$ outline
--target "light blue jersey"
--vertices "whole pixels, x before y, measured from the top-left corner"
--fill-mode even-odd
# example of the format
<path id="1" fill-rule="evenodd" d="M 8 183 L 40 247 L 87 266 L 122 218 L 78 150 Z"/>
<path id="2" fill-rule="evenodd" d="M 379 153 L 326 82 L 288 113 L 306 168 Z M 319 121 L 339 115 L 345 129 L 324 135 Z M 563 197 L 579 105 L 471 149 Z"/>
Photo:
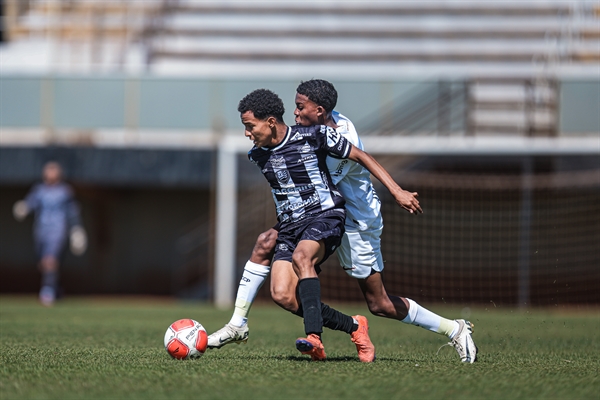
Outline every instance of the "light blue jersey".
<path id="1" fill-rule="evenodd" d="M 381 229 L 383 225 L 383 220 L 380 211 L 381 203 L 372 185 L 369 171 L 359 164 L 348 159 L 339 159 L 332 157 L 327 157 L 326 162 L 333 182 L 346 200 L 346 231 L 369 231 Z M 364 147 L 352 122 L 340 113 L 333 111 L 332 116 L 339 128 L 335 130 L 355 146 L 364 151 Z"/>
<path id="2" fill-rule="evenodd" d="M 34 212 L 34 236 L 40 256 L 58 256 L 66 241 L 69 228 L 80 224 L 79 209 L 74 199 L 72 190 L 70 186 L 64 183 L 59 183 L 54 185 L 50 185 L 41 183 L 34 186 L 25 199 L 28 208 Z"/>

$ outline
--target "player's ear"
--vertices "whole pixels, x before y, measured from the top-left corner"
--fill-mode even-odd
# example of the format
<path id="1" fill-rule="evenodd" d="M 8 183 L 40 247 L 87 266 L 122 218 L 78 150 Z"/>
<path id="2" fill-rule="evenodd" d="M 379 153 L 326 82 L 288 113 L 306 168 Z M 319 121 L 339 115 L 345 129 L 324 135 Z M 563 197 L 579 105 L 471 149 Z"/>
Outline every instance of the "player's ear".
<path id="1" fill-rule="evenodd" d="M 275 117 L 271 116 L 270 115 L 267 119 L 267 122 L 269 126 L 271 129 L 275 128 L 277 121 Z"/>
<path id="2" fill-rule="evenodd" d="M 325 109 L 321 106 L 317 106 L 316 108 L 316 112 L 318 117 L 324 116 L 326 114 Z"/>

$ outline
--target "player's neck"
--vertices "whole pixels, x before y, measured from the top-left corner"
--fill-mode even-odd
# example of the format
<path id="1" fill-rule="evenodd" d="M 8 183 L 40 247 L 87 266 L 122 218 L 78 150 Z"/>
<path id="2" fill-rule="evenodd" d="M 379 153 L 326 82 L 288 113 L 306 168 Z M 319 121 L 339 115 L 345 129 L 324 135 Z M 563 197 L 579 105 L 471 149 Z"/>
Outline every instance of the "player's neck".
<path id="1" fill-rule="evenodd" d="M 278 146 L 284 139 L 286 135 L 288 130 L 288 126 L 286 124 L 282 123 L 277 123 L 274 128 L 273 134 L 273 138 L 270 145 L 268 147 L 272 148 Z"/>
<path id="2" fill-rule="evenodd" d="M 333 113 L 329 113 L 325 118 L 323 123 L 322 124 L 330 127 L 337 130 L 338 126 L 334 120 L 332 114 Z"/>

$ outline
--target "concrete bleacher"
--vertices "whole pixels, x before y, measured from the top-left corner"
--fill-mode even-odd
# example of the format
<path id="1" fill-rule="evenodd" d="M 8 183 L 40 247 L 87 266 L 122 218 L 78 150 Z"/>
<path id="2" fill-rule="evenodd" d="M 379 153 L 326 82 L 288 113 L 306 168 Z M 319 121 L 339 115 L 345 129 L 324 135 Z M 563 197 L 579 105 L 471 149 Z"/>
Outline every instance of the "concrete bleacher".
<path id="1" fill-rule="evenodd" d="M 245 1 L 166 0 L 122 1 L 76 0 L 65 2 L 58 0 L 7 0 L 7 10 L 18 8 L 10 5 L 27 3 L 17 18 L 16 11 L 7 12 L 7 25 L 12 47 L 20 45 L 33 48 L 43 40 L 62 45 L 63 59 L 68 59 L 73 52 L 84 53 L 86 44 L 93 55 L 77 63 L 82 67 L 109 65 L 107 69 L 129 69 L 134 62 L 140 71 L 146 66 L 156 73 L 219 73 L 236 75 L 241 72 L 280 75 L 308 68 L 324 73 L 393 75 L 399 73 L 436 74 L 523 75 L 538 71 L 542 68 L 552 68 L 559 73 L 591 73 L 600 63 L 600 7 L 596 1 L 547 1 L 525 0 L 518 2 L 484 1 L 480 2 L 452 1 L 417 2 L 411 1 Z M 4 52 L 4 58 L 9 59 L 10 53 Z M 57 62 L 54 56 L 47 63 Z"/>
<path id="2" fill-rule="evenodd" d="M 426 68 L 450 65 L 468 71 L 498 70 L 498 66 L 509 65 L 515 70 L 530 71 L 532 65 L 550 64 L 554 67 L 597 65 L 600 61 L 600 29 L 597 3 L 589 1 L 565 1 L 543 2 L 529 0 L 518 2 L 360 2 L 339 1 L 317 2 L 219 2 L 180 0 L 166 10 L 158 27 L 147 40 L 150 61 L 159 69 L 178 63 L 202 64 L 233 62 L 261 63 L 268 68 L 270 63 L 282 68 L 287 63 L 304 63 L 311 65 L 327 63 L 345 67 L 393 66 L 401 71 L 403 67 L 418 65 Z"/>

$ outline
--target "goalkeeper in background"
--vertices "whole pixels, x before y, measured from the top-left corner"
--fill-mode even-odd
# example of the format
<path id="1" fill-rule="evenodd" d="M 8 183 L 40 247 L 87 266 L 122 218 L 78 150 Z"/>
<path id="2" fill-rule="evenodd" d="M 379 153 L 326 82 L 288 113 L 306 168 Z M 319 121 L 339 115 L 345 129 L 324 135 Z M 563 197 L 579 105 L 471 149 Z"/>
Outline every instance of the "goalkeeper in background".
<path id="1" fill-rule="evenodd" d="M 62 171 L 60 165 L 56 162 L 52 161 L 45 164 L 43 168 L 43 182 L 33 186 L 26 198 L 15 203 L 13 207 L 13 215 L 18 221 L 22 221 L 30 212 L 34 211 L 34 228 L 33 233 L 36 251 L 39 258 L 39 265 L 42 275 L 41 288 L 39 294 L 39 301 L 46 306 L 52 306 L 56 299 L 58 289 L 59 263 L 66 246 L 67 235 L 70 239 L 70 248 L 73 254 L 80 255 L 84 253 L 87 247 L 87 235 L 81 224 L 79 208 L 74 198 L 72 188 L 62 181 Z"/>

